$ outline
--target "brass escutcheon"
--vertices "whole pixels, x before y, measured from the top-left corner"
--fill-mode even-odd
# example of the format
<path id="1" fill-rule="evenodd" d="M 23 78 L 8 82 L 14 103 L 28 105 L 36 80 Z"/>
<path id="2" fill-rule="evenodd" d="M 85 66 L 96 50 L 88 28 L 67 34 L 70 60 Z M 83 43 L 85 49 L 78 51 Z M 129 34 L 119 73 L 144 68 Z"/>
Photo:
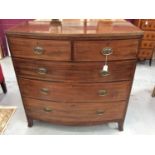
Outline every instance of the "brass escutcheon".
<path id="1" fill-rule="evenodd" d="M 43 67 L 41 67 L 37 69 L 37 73 L 40 74 L 47 74 L 47 69 Z"/>
<path id="2" fill-rule="evenodd" d="M 96 113 L 98 115 L 102 115 L 106 112 L 102 110 L 101 110 L 97 110 Z"/>
<path id="3" fill-rule="evenodd" d="M 101 52 L 103 56 L 104 55 L 107 56 L 112 54 L 113 50 L 111 47 L 106 47 L 104 48 L 103 48 Z"/>
<path id="4" fill-rule="evenodd" d="M 43 54 L 44 48 L 39 46 L 36 46 L 33 50 L 35 54 L 39 55 Z"/>
<path id="5" fill-rule="evenodd" d="M 43 88 L 39 91 L 43 94 L 46 95 L 49 93 L 49 89 L 47 88 Z"/>
<path id="6" fill-rule="evenodd" d="M 44 107 L 43 111 L 44 110 L 46 112 L 52 112 L 53 110 L 52 109 L 48 107 Z"/>
<path id="7" fill-rule="evenodd" d="M 102 89 L 104 90 L 99 90 L 98 94 L 99 92 L 99 96 L 107 96 L 107 94 L 108 94 L 106 90 Z"/>
<path id="8" fill-rule="evenodd" d="M 102 77 L 110 75 L 109 71 L 105 71 L 101 70 L 100 74 L 102 75 L 100 76 L 104 76 Z"/>

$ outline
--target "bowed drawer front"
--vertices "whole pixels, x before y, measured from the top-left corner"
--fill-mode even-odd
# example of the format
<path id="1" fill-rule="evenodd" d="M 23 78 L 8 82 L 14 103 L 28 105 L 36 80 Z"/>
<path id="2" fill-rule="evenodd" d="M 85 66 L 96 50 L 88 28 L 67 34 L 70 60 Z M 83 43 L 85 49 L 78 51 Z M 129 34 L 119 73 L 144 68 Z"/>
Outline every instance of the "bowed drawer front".
<path id="1" fill-rule="evenodd" d="M 64 102 L 70 102 L 68 101 L 75 102 L 89 102 L 93 101 L 100 102 L 109 101 L 113 101 L 126 100 L 128 97 L 128 93 L 130 88 L 131 82 L 129 81 L 122 82 L 106 83 L 57 83 L 40 81 L 30 80 L 19 78 L 19 82 L 23 96 L 28 97 L 39 99 Z"/>
<path id="2" fill-rule="evenodd" d="M 24 58 L 39 59 L 52 60 L 56 60 L 69 61 L 71 58 L 71 49 L 70 42 L 68 41 L 62 41 L 48 40 L 32 39 L 14 38 L 9 38 L 10 46 L 12 52 L 12 56 L 17 57 Z"/>
<path id="3" fill-rule="evenodd" d="M 53 81 L 69 81 L 73 82 L 77 81 L 82 82 L 106 82 L 126 80 L 132 80 L 133 72 L 135 65 L 136 61 L 135 60 L 127 61 L 119 61 L 109 62 L 109 73 L 107 74 L 103 74 L 102 71 L 104 61 L 102 62 L 84 62 L 76 63 L 68 62 L 70 63 L 64 62 L 59 62 L 61 63 L 46 61 L 36 61 L 23 59 L 15 58 L 15 62 L 14 65 L 16 69 L 17 74 L 21 77 L 25 77 L 33 79 Z"/>
<path id="4" fill-rule="evenodd" d="M 88 124 L 101 123 L 108 120 L 110 121 L 114 119 L 117 120 L 122 118 L 123 116 L 123 112 L 125 109 L 125 102 L 123 101 L 118 102 L 98 103 L 92 103 L 94 102 L 86 103 L 66 103 L 47 101 L 39 100 L 27 98 L 24 98 L 24 102 L 26 106 L 26 110 L 27 110 L 29 115 L 35 119 L 52 122 L 58 122 L 63 124 L 72 125 L 80 125 L 86 123 Z"/>
<path id="5" fill-rule="evenodd" d="M 74 55 L 76 61 L 104 61 L 105 59 L 104 51 L 103 50 L 110 47 L 111 49 L 111 53 L 113 53 L 109 56 L 109 60 L 120 60 L 131 59 L 135 59 L 136 57 L 137 52 L 138 40 L 134 40 L 135 39 L 131 40 L 119 40 L 101 41 L 79 41 L 75 42 L 74 49 L 75 52 Z"/>
<path id="6" fill-rule="evenodd" d="M 123 126 L 132 84 L 136 63 L 137 51 L 139 43 L 143 33 L 137 28 L 125 21 L 114 21 L 111 26 L 101 20 L 94 20 L 93 23 L 97 22 L 98 27 L 93 24 L 88 22 L 88 27 L 83 29 L 81 24 L 75 26 L 73 25 L 77 22 L 69 23 L 62 22 L 62 29 L 55 29 L 51 25 L 46 23 L 40 25 L 33 21 L 18 28 L 7 32 L 7 37 L 17 78 L 28 122 L 30 128 L 33 124 L 33 120 L 38 120 L 68 125 L 90 125 L 108 122 L 117 122 L 119 130 L 123 130 Z M 108 66 L 105 71 L 104 65 Z M 149 45 L 147 41 L 146 46 L 151 46 Z"/>

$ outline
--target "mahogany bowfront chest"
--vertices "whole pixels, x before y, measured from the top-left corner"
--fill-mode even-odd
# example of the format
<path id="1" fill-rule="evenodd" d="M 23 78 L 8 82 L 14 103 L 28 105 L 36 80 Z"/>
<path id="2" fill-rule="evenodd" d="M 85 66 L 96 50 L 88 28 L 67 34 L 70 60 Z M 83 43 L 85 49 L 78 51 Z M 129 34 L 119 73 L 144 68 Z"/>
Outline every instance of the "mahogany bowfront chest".
<path id="1" fill-rule="evenodd" d="M 125 117 L 131 89 L 136 65 L 137 49 L 138 51 L 139 42 L 143 35 L 143 31 L 128 22 L 124 20 L 97 20 L 93 19 L 85 20 L 64 20 L 56 23 L 48 21 L 30 21 L 20 25 L 7 31 L 7 37 L 18 82 L 28 122 L 29 127 L 33 125 L 33 120 L 38 120 L 67 125 L 89 125 L 98 124 L 106 122 L 117 122 L 119 130 L 123 130 L 123 125 Z"/>

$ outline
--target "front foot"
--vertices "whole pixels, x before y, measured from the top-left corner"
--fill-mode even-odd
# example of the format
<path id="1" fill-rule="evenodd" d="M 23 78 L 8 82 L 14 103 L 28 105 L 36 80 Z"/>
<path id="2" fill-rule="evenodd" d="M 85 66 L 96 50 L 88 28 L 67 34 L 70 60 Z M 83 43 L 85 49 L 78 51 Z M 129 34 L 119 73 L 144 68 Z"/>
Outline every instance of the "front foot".
<path id="1" fill-rule="evenodd" d="M 30 119 L 29 117 L 28 122 L 28 127 L 32 127 L 33 125 L 33 119 Z"/>
<path id="2" fill-rule="evenodd" d="M 120 121 L 119 123 L 118 121 L 118 127 L 119 131 L 123 131 L 124 130 L 123 125 L 124 127 L 124 121 Z"/>
<path id="3" fill-rule="evenodd" d="M 154 89 L 152 93 L 152 97 L 155 97 L 155 86 Z"/>

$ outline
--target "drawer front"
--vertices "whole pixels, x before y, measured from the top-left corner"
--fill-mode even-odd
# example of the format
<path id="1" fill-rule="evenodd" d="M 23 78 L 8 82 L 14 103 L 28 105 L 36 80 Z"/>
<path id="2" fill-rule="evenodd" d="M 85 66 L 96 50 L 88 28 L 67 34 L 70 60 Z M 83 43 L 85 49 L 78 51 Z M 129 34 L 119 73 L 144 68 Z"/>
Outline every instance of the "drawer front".
<path id="1" fill-rule="evenodd" d="M 141 42 L 141 46 L 139 47 L 144 48 L 149 48 L 147 49 L 151 48 L 154 48 L 155 46 L 155 41 L 148 41 L 144 40 Z"/>
<path id="2" fill-rule="evenodd" d="M 11 52 L 13 57 L 28 58 L 38 59 L 53 60 L 62 60 L 66 61 L 71 59 L 71 51 L 70 42 L 68 41 L 60 41 L 48 40 L 44 40 L 30 39 L 16 38 L 10 37 L 9 40 Z"/>
<path id="3" fill-rule="evenodd" d="M 39 100 L 27 98 L 23 98 L 24 103 L 27 113 L 31 118 L 36 119 L 47 121 L 52 121 L 59 123 L 67 123 L 73 125 L 73 124 L 84 123 L 91 123 L 95 122 L 106 121 L 115 119 L 115 120 L 123 118 L 123 114 L 125 109 L 125 105 L 126 105 L 125 101 L 120 102 L 100 103 L 92 103 L 94 102 L 88 103 L 70 103 L 52 102 Z"/>
<path id="4" fill-rule="evenodd" d="M 25 97 L 29 97 L 39 99 L 56 101 L 65 102 L 94 102 L 113 101 L 126 100 L 128 97 L 131 84 L 131 81 L 122 82 L 104 83 L 66 83 L 60 82 L 62 83 L 54 82 L 47 82 L 35 80 L 31 80 L 20 78 L 18 78 L 22 94 Z"/>
<path id="5" fill-rule="evenodd" d="M 141 29 L 146 30 L 155 30 L 155 21 L 153 20 L 142 20 Z"/>
<path id="6" fill-rule="evenodd" d="M 136 59 L 137 50 L 138 46 L 138 40 L 132 39 L 134 40 L 119 40 L 101 41 L 76 41 L 74 44 L 74 57 L 75 61 L 103 61 L 105 60 L 105 56 L 103 51 L 107 49 L 107 48 L 111 48 L 112 54 L 108 56 L 108 60 L 119 60 L 132 59 Z"/>
<path id="7" fill-rule="evenodd" d="M 144 59 L 151 59 L 153 54 L 153 49 L 140 49 L 138 54 L 138 58 L 143 60 Z"/>
<path id="8" fill-rule="evenodd" d="M 101 71 L 103 67 L 104 62 L 90 62 L 72 63 L 62 62 L 56 63 L 58 62 L 42 61 L 38 61 L 22 59 L 14 58 L 13 60 L 17 75 L 23 77 L 35 79 L 47 80 L 50 81 L 69 81 L 90 82 L 105 82 L 112 81 L 127 80 L 131 80 L 132 78 L 136 63 L 136 61 L 135 60 L 127 61 L 118 61 L 110 62 L 108 63 L 109 67 L 109 72 L 107 73 L 102 73 Z"/>
<path id="9" fill-rule="evenodd" d="M 146 31 L 144 34 L 143 39 L 146 40 L 155 40 L 155 32 L 151 31 Z"/>

